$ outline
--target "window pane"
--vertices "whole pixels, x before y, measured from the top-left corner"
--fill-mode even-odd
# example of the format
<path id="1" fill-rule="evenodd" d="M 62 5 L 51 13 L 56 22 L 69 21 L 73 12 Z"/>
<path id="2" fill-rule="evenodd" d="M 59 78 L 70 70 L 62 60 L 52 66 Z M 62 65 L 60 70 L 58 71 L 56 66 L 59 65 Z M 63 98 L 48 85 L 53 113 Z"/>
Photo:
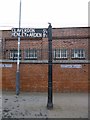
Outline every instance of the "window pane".
<path id="1" fill-rule="evenodd" d="M 71 57 L 74 58 L 85 58 L 85 53 L 83 49 L 73 49 L 71 52 Z"/>
<path id="2" fill-rule="evenodd" d="M 15 49 L 11 50 L 10 51 L 10 59 L 17 59 L 18 55 L 18 50 L 13 50 Z M 19 53 L 19 57 L 21 60 L 21 49 Z"/>
<path id="3" fill-rule="evenodd" d="M 26 49 L 25 58 L 30 58 L 28 59 L 33 58 L 31 59 L 36 58 L 37 58 L 37 50 L 35 49 L 28 49 L 27 51 Z"/>
<path id="4" fill-rule="evenodd" d="M 54 58 L 67 58 L 67 50 L 65 49 L 56 49 L 58 50 L 54 50 Z"/>

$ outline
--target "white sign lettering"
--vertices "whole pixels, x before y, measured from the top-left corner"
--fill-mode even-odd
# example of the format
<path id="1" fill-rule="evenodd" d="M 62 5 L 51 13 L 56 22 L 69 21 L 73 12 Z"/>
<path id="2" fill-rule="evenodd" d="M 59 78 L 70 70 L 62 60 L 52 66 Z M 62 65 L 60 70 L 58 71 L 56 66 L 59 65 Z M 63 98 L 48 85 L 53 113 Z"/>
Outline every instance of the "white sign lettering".
<path id="1" fill-rule="evenodd" d="M 82 65 L 76 64 L 69 65 L 67 64 L 63 64 L 62 63 L 61 68 L 82 68 Z"/>
<path id="2" fill-rule="evenodd" d="M 4 67 L 8 68 L 12 67 L 12 64 L 0 64 L 0 68 L 4 68 Z"/>
<path id="3" fill-rule="evenodd" d="M 24 37 L 37 37 L 35 38 L 39 37 L 37 38 L 41 37 L 39 38 L 46 37 L 47 37 L 47 29 L 41 29 L 27 28 L 12 28 L 12 36 L 15 37 L 19 37 L 17 36 Z"/>

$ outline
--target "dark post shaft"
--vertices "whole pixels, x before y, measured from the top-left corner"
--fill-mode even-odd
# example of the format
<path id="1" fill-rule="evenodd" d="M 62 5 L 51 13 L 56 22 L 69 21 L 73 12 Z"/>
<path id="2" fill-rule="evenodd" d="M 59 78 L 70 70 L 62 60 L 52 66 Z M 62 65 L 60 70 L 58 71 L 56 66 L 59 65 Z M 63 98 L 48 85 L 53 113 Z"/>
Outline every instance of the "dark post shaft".
<path id="1" fill-rule="evenodd" d="M 47 107 L 48 109 L 52 109 L 53 108 L 53 104 L 52 97 L 53 99 L 52 90 L 52 28 L 51 24 L 49 24 L 48 31 L 48 100 Z"/>

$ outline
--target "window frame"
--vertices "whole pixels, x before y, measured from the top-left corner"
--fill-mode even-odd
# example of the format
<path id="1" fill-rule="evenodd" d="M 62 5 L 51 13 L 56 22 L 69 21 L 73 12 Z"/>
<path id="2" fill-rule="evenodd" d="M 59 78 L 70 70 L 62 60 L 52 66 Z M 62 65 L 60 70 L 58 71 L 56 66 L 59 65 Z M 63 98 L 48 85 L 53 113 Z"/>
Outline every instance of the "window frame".
<path id="1" fill-rule="evenodd" d="M 67 59 L 68 57 L 68 50 L 66 49 L 60 48 L 62 49 L 54 49 L 54 59 Z"/>
<path id="2" fill-rule="evenodd" d="M 18 56 L 18 50 L 17 49 L 14 49 L 10 50 L 9 56 L 10 60 L 17 60 Z M 20 49 L 19 59 L 21 59 L 21 51 Z"/>
<path id="3" fill-rule="evenodd" d="M 71 58 L 74 59 L 85 59 L 86 58 L 85 55 L 85 49 L 72 49 L 71 52 Z"/>
<path id="4" fill-rule="evenodd" d="M 26 49 L 25 52 L 24 59 L 27 60 L 33 60 L 31 59 L 36 60 L 37 58 L 37 49 Z"/>

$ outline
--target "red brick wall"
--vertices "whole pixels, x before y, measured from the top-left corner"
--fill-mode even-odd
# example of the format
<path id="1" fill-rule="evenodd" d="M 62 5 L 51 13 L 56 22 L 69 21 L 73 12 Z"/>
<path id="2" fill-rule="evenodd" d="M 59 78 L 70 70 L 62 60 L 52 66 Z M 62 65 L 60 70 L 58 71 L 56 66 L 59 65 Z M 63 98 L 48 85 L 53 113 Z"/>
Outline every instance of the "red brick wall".
<path id="1" fill-rule="evenodd" d="M 87 58 L 88 60 L 88 39 L 86 38 L 82 39 L 53 39 L 52 44 L 52 48 L 55 49 L 59 49 L 59 48 L 63 49 L 63 48 L 68 50 L 68 53 L 70 59 L 70 55 L 71 49 L 85 49 L 86 60 Z M 20 48 L 22 51 L 22 59 L 24 59 L 24 50 L 26 49 L 30 49 L 28 48 L 32 49 L 34 48 L 38 50 L 39 50 L 38 55 L 38 60 L 47 60 L 48 58 L 48 39 L 46 38 L 39 40 L 29 40 L 31 39 L 27 40 L 21 40 L 21 43 Z M 9 56 L 9 50 L 16 49 L 17 49 L 17 40 L 15 39 L 13 40 L 6 40 L 5 43 L 5 57 L 8 58 Z"/>
<path id="2" fill-rule="evenodd" d="M 78 49 L 78 48 L 82 49 L 82 48 L 86 50 L 85 53 L 86 51 L 86 60 L 88 57 L 88 28 L 56 28 L 58 29 L 53 29 L 53 40 L 52 45 L 53 49 L 58 48 L 65 48 L 69 50 L 69 54 L 71 49 L 76 49 L 74 48 Z M 44 38 L 40 39 L 34 38 L 33 39 L 29 38 L 21 38 L 21 42 L 20 49 L 24 51 L 24 50 L 29 48 L 42 49 L 39 54 L 41 54 L 38 59 L 42 59 L 44 60 L 48 59 L 48 38 Z M 3 39 L 4 37 L 3 42 L 4 40 L 3 44 L 4 50 L 3 56 L 4 54 L 5 56 L 4 58 L 8 56 L 8 50 L 15 49 L 17 49 L 17 39 L 13 37 L 11 37 L 11 31 L 4 31 L 3 34 Z M 22 53 L 22 58 L 24 57 L 24 53 Z"/>
<path id="3" fill-rule="evenodd" d="M 82 68 L 61 68 L 60 64 L 54 64 L 53 67 L 53 88 L 54 92 L 87 92 L 88 88 L 88 65 L 86 64 L 82 64 Z M 42 92 L 46 92 L 48 89 L 48 64 L 26 64 L 22 63 L 20 66 L 20 87 L 21 91 L 29 91 L 29 92 L 33 91 Z M 15 87 L 16 73 L 16 63 L 12 64 L 12 68 L 3 68 L 2 75 L 2 89 L 5 90 L 11 90 L 15 91 Z"/>
<path id="4" fill-rule="evenodd" d="M 84 64 L 82 64 L 82 68 L 61 68 L 61 66 L 57 64 L 58 65 L 54 65 L 53 68 L 53 81 L 55 84 L 55 88 L 54 86 L 55 91 L 68 92 L 84 92 L 88 90 L 88 65 Z"/>
<path id="5" fill-rule="evenodd" d="M 52 30 L 53 34 L 53 37 L 56 37 L 54 36 L 59 37 L 69 37 L 67 36 L 71 37 L 73 36 L 74 37 L 87 37 L 88 35 L 88 31 L 90 28 L 80 27 L 68 27 L 64 28 L 55 28 Z"/>
<path id="6" fill-rule="evenodd" d="M 54 64 L 53 67 L 53 90 L 56 92 L 86 92 L 88 89 L 88 64 L 82 64 L 82 68 L 61 68 L 60 64 Z M 33 64 L 24 62 L 20 64 L 20 85 L 21 91 L 44 91 L 46 92 L 48 88 L 48 64 Z M 52 45 L 54 49 L 57 48 L 64 48 L 69 50 L 69 54 L 71 51 L 71 49 L 76 49 L 80 48 L 81 49 L 85 49 L 86 55 L 86 61 L 88 58 L 88 28 L 56 28 L 58 29 L 53 29 L 53 38 Z M 48 39 L 46 38 L 40 39 L 32 38 L 34 39 L 28 38 L 21 38 L 21 44 L 20 49 L 22 50 L 30 48 L 42 49 L 41 50 L 39 54 L 41 54 L 42 55 L 38 57 L 38 60 L 47 60 L 48 58 Z M 3 68 L 2 71 L 2 89 L 5 90 L 13 90 L 15 91 L 16 70 L 16 64 L 15 62 L 11 63 L 12 64 L 12 68 Z M 7 60 L 8 59 L 9 51 L 10 50 L 14 48 L 15 50 L 17 47 L 17 39 L 12 37 L 11 36 L 11 31 L 4 31 L 2 32 L 3 42 L 3 50 L 2 55 L 3 53 L 3 58 Z M 22 52 L 22 60 L 24 56 Z M 69 57 L 68 59 L 70 59 L 70 54 Z"/>

